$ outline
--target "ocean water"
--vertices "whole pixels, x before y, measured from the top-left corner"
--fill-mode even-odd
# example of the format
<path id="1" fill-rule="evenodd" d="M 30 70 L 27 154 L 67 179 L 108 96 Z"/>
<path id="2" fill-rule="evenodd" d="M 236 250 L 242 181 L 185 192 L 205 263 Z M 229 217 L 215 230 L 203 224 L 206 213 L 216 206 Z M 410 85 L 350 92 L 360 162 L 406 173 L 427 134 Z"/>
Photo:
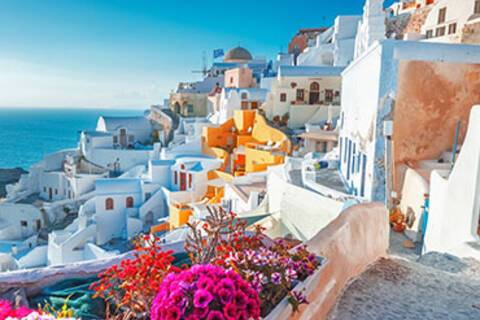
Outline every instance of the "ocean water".
<path id="1" fill-rule="evenodd" d="M 77 147 L 80 130 L 91 130 L 95 129 L 98 116 L 125 116 L 142 115 L 144 111 L 139 109 L 135 110 L 117 109 L 92 109 L 86 108 L 82 109 L 36 108 L 0 108 L 0 168 L 7 168 L 20 167 L 27 170 L 33 164 L 41 160 L 44 155 L 63 149 Z"/>

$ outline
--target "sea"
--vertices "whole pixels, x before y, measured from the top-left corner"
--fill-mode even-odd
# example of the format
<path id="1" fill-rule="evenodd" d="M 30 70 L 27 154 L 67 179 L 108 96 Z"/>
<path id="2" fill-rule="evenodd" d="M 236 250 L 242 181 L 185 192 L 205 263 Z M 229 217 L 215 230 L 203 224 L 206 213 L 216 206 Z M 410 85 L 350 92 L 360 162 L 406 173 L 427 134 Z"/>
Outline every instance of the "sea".
<path id="1" fill-rule="evenodd" d="M 41 160 L 45 155 L 59 150 L 76 147 L 79 139 L 80 130 L 94 130 L 99 116 L 138 116 L 143 114 L 145 110 L 139 109 L 107 109 L 79 108 L 2 108 L 0 110 L 0 168 L 14 168 L 18 167 L 28 170 L 31 165 Z"/>

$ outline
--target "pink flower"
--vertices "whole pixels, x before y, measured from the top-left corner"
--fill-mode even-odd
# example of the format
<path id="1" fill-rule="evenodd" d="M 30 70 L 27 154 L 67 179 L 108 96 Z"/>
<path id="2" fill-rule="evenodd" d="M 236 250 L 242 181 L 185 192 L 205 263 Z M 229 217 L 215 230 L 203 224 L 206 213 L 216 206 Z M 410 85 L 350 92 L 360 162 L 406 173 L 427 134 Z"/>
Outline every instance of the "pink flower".
<path id="1" fill-rule="evenodd" d="M 207 308 L 195 308 L 194 312 L 193 314 L 202 319 L 206 317 L 208 313 L 209 309 Z"/>
<path id="2" fill-rule="evenodd" d="M 237 320 L 249 320 L 249 317 L 246 311 L 244 310 L 237 312 Z"/>
<path id="3" fill-rule="evenodd" d="M 151 306 L 151 320 L 167 320 L 188 319 L 192 320 L 203 319 L 215 320 L 219 319 L 230 320 L 236 319 L 238 311 L 243 311 L 247 318 L 255 318 L 260 312 L 259 303 L 260 299 L 258 294 L 252 286 L 237 274 L 212 265 L 196 265 L 191 268 L 167 277 L 160 285 L 159 291 Z M 254 302 L 249 303 L 250 299 Z"/>
<path id="4" fill-rule="evenodd" d="M 223 312 L 217 311 L 211 311 L 208 315 L 207 320 L 225 320 L 225 318 L 222 313 Z"/>
<path id="5" fill-rule="evenodd" d="M 10 316 L 13 317 L 19 318 L 23 318 L 29 315 L 35 311 L 23 306 L 11 312 Z"/>
<path id="6" fill-rule="evenodd" d="M 248 299 L 246 295 L 242 292 L 241 291 L 237 291 L 237 292 L 235 295 L 235 303 L 237 307 L 237 308 L 241 309 L 245 309 L 247 304 Z"/>
<path id="7" fill-rule="evenodd" d="M 4 300 L 0 300 L 0 320 L 6 319 L 9 316 L 12 311 L 11 303 L 8 301 Z"/>
<path id="8" fill-rule="evenodd" d="M 194 299 L 193 301 L 196 308 L 206 308 L 211 301 L 213 300 L 213 296 L 212 295 L 209 291 L 201 289 L 195 292 Z"/>
<path id="9" fill-rule="evenodd" d="M 216 292 L 219 297 L 221 303 L 224 305 L 229 303 L 233 300 L 233 296 L 232 291 L 228 290 L 224 288 L 222 288 Z"/>
<path id="10" fill-rule="evenodd" d="M 197 288 L 200 289 L 204 289 L 210 291 L 212 290 L 214 286 L 214 282 L 208 277 L 204 276 L 202 276 L 198 279 L 197 284 Z"/>
<path id="11" fill-rule="evenodd" d="M 223 308 L 223 312 L 226 319 L 229 320 L 236 320 L 236 316 L 237 310 L 236 306 L 234 303 L 230 303 L 224 306 L 226 307 Z"/>
<path id="12" fill-rule="evenodd" d="M 170 298 L 173 304 L 177 305 L 176 306 L 182 307 L 187 303 L 187 299 L 185 296 L 185 292 L 184 294 L 183 290 L 177 289 L 170 294 Z"/>
<path id="13" fill-rule="evenodd" d="M 168 320 L 179 320 L 181 317 L 182 313 L 180 309 L 178 307 L 174 306 L 170 306 L 166 311 L 166 314 L 165 319 Z"/>
<path id="14" fill-rule="evenodd" d="M 260 316 L 260 310 L 259 301 L 257 301 L 254 299 L 249 299 L 246 305 L 246 311 L 252 315 L 252 317 L 257 318 Z"/>
<path id="15" fill-rule="evenodd" d="M 218 291 L 221 288 L 225 289 L 231 292 L 234 292 L 235 290 L 235 285 L 233 281 L 229 278 L 225 278 L 220 281 L 216 288 Z"/>

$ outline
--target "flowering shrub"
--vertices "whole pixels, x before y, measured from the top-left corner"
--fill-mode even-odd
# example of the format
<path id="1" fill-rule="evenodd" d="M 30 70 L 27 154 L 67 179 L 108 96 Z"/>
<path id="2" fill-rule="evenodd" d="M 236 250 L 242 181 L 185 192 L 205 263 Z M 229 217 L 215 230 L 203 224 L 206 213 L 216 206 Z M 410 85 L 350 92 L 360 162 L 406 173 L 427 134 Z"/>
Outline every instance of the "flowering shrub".
<path id="1" fill-rule="evenodd" d="M 304 280 L 318 268 L 318 262 L 316 256 L 308 252 L 305 247 L 300 247 L 290 252 L 286 241 L 279 240 L 270 248 L 263 247 L 256 251 L 248 249 L 243 252 L 231 252 L 227 257 L 216 260 L 226 268 L 230 268 L 236 271 L 254 287 L 259 293 L 262 302 L 261 309 L 262 316 L 266 316 L 284 297 L 288 296 L 288 300 L 292 307 L 295 313 L 300 305 L 308 302 L 300 292 L 293 292 L 292 290 L 297 282 Z"/>
<path id="2" fill-rule="evenodd" d="M 207 207 L 209 214 L 203 223 L 199 221 L 187 224 L 191 228 L 185 242 L 185 249 L 193 264 L 204 264 L 209 263 L 217 257 L 224 256 L 231 252 L 240 252 L 246 249 L 257 249 L 263 245 L 262 240 L 264 236 L 259 226 L 253 234 L 247 235 L 246 230 L 247 226 L 246 222 L 239 220 L 234 213 L 227 213 L 222 208 L 216 207 Z"/>
<path id="3" fill-rule="evenodd" d="M 227 271 L 219 267 L 211 265 L 195 265 L 190 268 L 179 273 L 170 273 L 162 282 L 159 293 L 154 299 L 151 310 L 151 320 L 205 319 L 211 320 L 260 319 L 260 300 L 257 291 L 234 271 Z"/>
<path id="4" fill-rule="evenodd" d="M 144 317 L 150 306 L 154 298 L 165 275 L 170 272 L 175 272 L 179 270 L 172 265 L 174 258 L 171 251 L 165 252 L 160 249 L 160 239 L 148 236 L 144 236 L 143 241 L 137 241 L 134 258 L 121 261 L 120 265 L 116 265 L 111 267 L 99 275 L 100 280 L 91 285 L 91 289 L 95 291 L 94 298 L 100 297 L 107 301 L 110 301 L 116 306 L 132 316 L 137 318 Z"/>
<path id="5" fill-rule="evenodd" d="M 256 227 L 254 232 L 248 233 L 246 223 L 241 221 L 232 213 L 227 213 L 220 208 L 210 208 L 210 215 L 205 222 L 190 226 L 191 234 L 186 243 L 186 249 L 195 263 L 211 263 L 237 272 L 255 288 L 259 294 L 261 301 L 261 315 L 266 316 L 286 296 L 295 313 L 301 304 L 307 303 L 306 298 L 299 292 L 291 291 L 297 283 L 304 280 L 318 268 L 319 264 L 315 255 L 309 252 L 305 246 L 294 248 L 295 243 L 280 239 L 267 246 L 266 237 L 260 227 Z M 206 235 L 202 236 L 203 231 Z"/>

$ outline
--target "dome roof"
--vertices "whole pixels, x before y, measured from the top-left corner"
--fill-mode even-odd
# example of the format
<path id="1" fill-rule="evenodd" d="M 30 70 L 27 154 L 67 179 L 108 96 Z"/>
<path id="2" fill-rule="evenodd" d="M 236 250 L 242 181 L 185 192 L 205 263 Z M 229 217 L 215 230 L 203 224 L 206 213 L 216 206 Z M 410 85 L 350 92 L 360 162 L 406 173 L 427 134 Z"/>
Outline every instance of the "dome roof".
<path id="1" fill-rule="evenodd" d="M 252 56 L 249 51 L 242 47 L 237 47 L 228 51 L 226 55 L 225 56 L 225 62 L 248 61 L 253 60 Z"/>

